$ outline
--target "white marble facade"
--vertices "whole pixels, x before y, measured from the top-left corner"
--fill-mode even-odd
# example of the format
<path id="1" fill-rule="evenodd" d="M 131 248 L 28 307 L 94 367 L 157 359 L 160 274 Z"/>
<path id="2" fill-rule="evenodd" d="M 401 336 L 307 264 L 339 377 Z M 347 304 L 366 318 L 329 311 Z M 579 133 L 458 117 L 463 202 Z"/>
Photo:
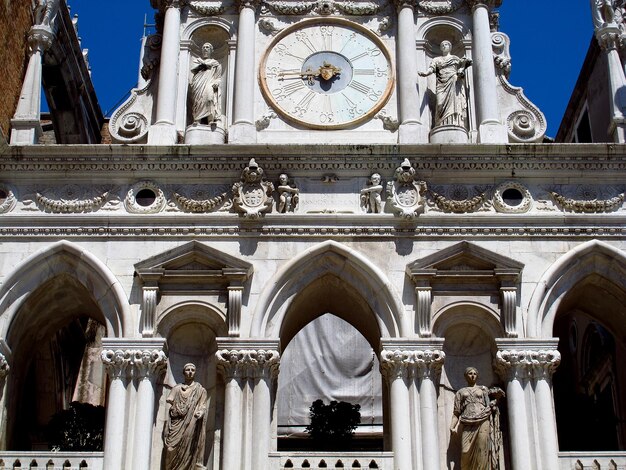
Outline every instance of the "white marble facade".
<path id="1" fill-rule="evenodd" d="M 544 143 L 545 116 L 510 82 L 509 37 L 497 30 L 496 0 L 419 0 L 412 2 L 275 1 L 227 3 L 207 1 L 152 0 L 162 17 L 158 34 L 144 39 L 140 86 L 110 118 L 114 146 L 9 146 L 0 166 L 0 468 L 34 467 L 153 470 L 165 469 L 164 430 L 172 414 L 172 388 L 191 379 L 182 376 L 185 364 L 195 364 L 195 378 L 209 398 L 199 414 L 205 449 L 201 467 L 213 470 L 281 470 L 291 468 L 376 468 L 391 470 L 462 470 L 459 435 L 450 432 L 456 392 L 466 385 L 462 374 L 469 365 L 478 368 L 480 385 L 502 387 L 507 397 L 500 402 L 502 445 L 495 458 L 502 470 L 623 469 L 626 465 L 625 391 L 626 276 L 625 145 L 565 145 Z M 285 383 L 321 357 L 327 362 L 357 359 L 372 368 L 363 387 L 370 387 L 371 420 L 360 434 L 371 439 L 360 451 L 294 449 L 299 422 L 282 423 Z M 50 452 L 44 429 L 51 416 L 74 401 L 76 388 L 89 402 L 100 400 L 106 411 L 103 452 Z M 468 105 L 451 130 L 434 125 L 436 74 L 421 77 L 448 40 L 452 55 L 472 59 L 462 83 Z M 361 342 L 319 342 L 317 350 L 286 351 L 300 331 L 330 313 Z M 210 93 L 210 115 L 193 118 L 189 94 L 192 72 L 203 61 L 212 74 L 193 99 Z M 333 390 L 328 378 L 307 378 L 327 396 L 351 386 L 346 378 Z M 465 143 L 431 146 L 433 135 L 444 144 L 463 134 Z M 280 58 L 291 55 L 296 62 L 284 69 Z M 87 324 L 100 333 L 89 336 Z"/>

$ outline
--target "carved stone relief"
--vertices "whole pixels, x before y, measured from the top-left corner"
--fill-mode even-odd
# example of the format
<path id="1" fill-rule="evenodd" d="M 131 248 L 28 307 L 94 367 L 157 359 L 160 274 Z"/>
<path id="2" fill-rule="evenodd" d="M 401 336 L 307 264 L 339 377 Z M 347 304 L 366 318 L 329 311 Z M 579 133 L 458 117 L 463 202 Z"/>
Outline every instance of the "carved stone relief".
<path id="1" fill-rule="evenodd" d="M 5 184 L 0 184 L 0 214 L 6 213 L 11 211 L 15 206 L 17 199 L 14 192 L 12 188 Z"/>
<path id="2" fill-rule="evenodd" d="M 299 200 L 299 190 L 294 186 L 289 184 L 289 177 L 284 173 L 280 175 L 278 185 L 276 190 L 278 197 L 278 212 L 281 213 L 295 212 L 298 206 Z"/>
<path id="3" fill-rule="evenodd" d="M 459 9 L 463 4 L 463 0 L 417 0 L 417 7 L 422 11 L 428 14 L 433 15 L 447 15 Z"/>
<path id="4" fill-rule="evenodd" d="M 416 174 L 414 169 L 407 158 L 402 163 L 396 170 L 394 175 L 395 181 L 389 181 L 387 184 L 387 204 L 396 216 L 411 220 L 415 218 L 420 214 L 424 212 L 425 200 L 423 195 L 427 189 L 426 183 L 422 181 L 415 181 Z"/>
<path id="5" fill-rule="evenodd" d="M 163 190 L 157 185 L 150 181 L 142 181 L 133 185 L 129 190 L 124 201 L 124 204 L 128 212 L 136 214 L 154 214 L 162 211 L 166 204 L 166 199 Z"/>
<path id="6" fill-rule="evenodd" d="M 383 186 L 380 174 L 375 173 L 370 176 L 367 186 L 360 191 L 360 198 L 362 210 L 367 213 L 382 213 L 383 211 L 382 196 Z"/>
<path id="7" fill-rule="evenodd" d="M 556 192 L 551 191 L 550 194 L 556 203 L 565 211 L 580 213 L 598 213 L 611 212 L 622 208 L 624 201 L 625 194 L 623 192 L 617 196 L 607 199 L 574 199 L 566 197 Z"/>
<path id="8" fill-rule="evenodd" d="M 97 195 L 92 195 L 96 190 L 92 188 L 86 188 L 75 184 L 71 184 L 60 188 L 50 189 L 36 193 L 36 201 L 42 211 L 53 213 L 82 213 L 98 211 L 107 201 L 109 191 L 100 191 Z"/>
<path id="9" fill-rule="evenodd" d="M 340 14 L 358 16 L 365 16 L 374 15 L 383 10 L 387 5 L 386 3 L 364 2 L 340 2 L 332 0 L 317 0 L 319 1 L 306 2 L 266 1 L 262 2 L 261 12 L 283 15 L 305 15 L 311 13 L 325 16 L 333 14 Z"/>
<path id="10" fill-rule="evenodd" d="M 211 193 L 204 187 L 194 187 L 192 188 L 179 188 L 173 192 L 173 200 L 168 205 L 168 211 L 175 211 L 180 210 L 184 212 L 197 213 L 204 213 L 229 210 L 232 206 L 229 188 L 223 188 Z"/>
<path id="11" fill-rule="evenodd" d="M 524 186 L 516 182 L 511 181 L 500 184 L 494 191 L 493 201 L 492 201 L 495 208 L 498 212 L 511 213 L 523 213 L 527 212 L 531 209 L 533 201 L 532 197 L 528 189 Z"/>
<path id="12" fill-rule="evenodd" d="M 264 172 L 252 158 L 249 163 L 242 172 L 240 181 L 234 184 L 232 188 L 234 210 L 245 218 L 254 219 L 262 218 L 267 213 L 271 212 L 273 207 L 274 201 L 272 194 L 274 190 L 274 185 L 270 182 L 264 181 Z"/>

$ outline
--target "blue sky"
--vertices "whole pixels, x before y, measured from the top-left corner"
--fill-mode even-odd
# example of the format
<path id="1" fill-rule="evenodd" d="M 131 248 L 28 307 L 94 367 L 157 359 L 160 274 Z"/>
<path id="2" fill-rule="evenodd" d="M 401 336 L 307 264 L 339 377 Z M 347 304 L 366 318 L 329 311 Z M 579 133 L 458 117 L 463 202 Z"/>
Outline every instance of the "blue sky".
<path id="1" fill-rule="evenodd" d="M 523 87 L 527 97 L 543 111 L 548 121 L 548 135 L 554 137 L 577 78 L 592 36 L 589 2 L 585 0 L 570 1 L 562 0 L 504 0 L 500 10 L 500 30 L 511 38 L 512 72 L 510 80 L 513 85 Z M 153 11 L 148 0 L 109 0 L 105 3 L 92 0 L 69 0 L 73 14 L 79 14 L 79 34 L 82 39 L 82 47 L 88 49 L 93 79 L 102 110 L 110 114 L 114 109 L 114 105 L 137 83 L 140 42 L 143 33 L 144 15 L 148 14 L 148 23 L 152 22 Z"/>

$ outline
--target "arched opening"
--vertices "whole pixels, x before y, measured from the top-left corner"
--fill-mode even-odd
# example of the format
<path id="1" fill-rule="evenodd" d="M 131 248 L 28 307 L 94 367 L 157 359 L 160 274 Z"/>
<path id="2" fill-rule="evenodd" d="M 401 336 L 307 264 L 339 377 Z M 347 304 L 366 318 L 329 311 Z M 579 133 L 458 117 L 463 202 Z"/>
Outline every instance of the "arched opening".
<path id="1" fill-rule="evenodd" d="M 7 336 L 7 343 L 13 352 L 5 403 L 8 416 L 5 443 L 7 450 L 52 450 L 93 451 L 102 450 L 106 380 L 100 357 L 101 341 L 106 334 L 105 317 L 93 295 L 81 282 L 65 272 L 52 277 L 29 294 L 12 319 Z M 80 426 L 90 426 L 90 438 L 84 430 L 79 431 Z"/>
<path id="2" fill-rule="evenodd" d="M 558 307 L 554 323 L 554 336 L 559 338 L 559 349 L 562 359 L 553 379 L 555 408 L 560 451 L 609 451 L 626 450 L 626 390 L 623 386 L 626 382 L 626 343 L 626 289 L 598 274 L 590 274 L 571 286 Z"/>
<path id="3" fill-rule="evenodd" d="M 186 363 L 193 363 L 196 367 L 195 379 L 207 392 L 206 410 L 201 419 L 204 423 L 198 424 L 200 420 L 196 420 L 196 425 L 201 426 L 205 434 L 204 442 L 198 442 L 197 446 L 202 448 L 203 462 L 206 469 L 219 468 L 219 431 L 223 424 L 221 414 L 215 411 L 223 409 L 223 383 L 217 379 L 216 361 L 215 354 L 217 350 L 216 337 L 228 335 L 224 317 L 208 304 L 197 302 L 183 302 L 175 304 L 160 316 L 157 328 L 159 335 L 167 339 L 168 355 L 168 367 L 157 392 L 159 399 L 159 405 L 156 428 L 160 432 L 155 432 L 153 438 L 154 455 L 156 459 L 166 459 L 165 454 L 162 450 L 170 405 L 167 401 L 177 384 L 184 383 L 183 369 Z"/>
<path id="4" fill-rule="evenodd" d="M 310 439 L 305 429 L 309 422 L 309 409 L 314 401 L 321 399 L 326 405 L 333 401 L 360 405 L 361 420 L 355 431 L 353 440 L 343 448 L 333 450 L 383 450 L 386 446 L 383 418 L 386 400 L 376 351 L 380 349 L 380 334 L 374 313 L 369 304 L 354 287 L 332 274 L 325 274 L 301 289 L 289 306 L 280 329 L 280 337 L 283 348 L 276 401 L 277 419 L 278 450 L 323 450 L 315 440 Z"/>

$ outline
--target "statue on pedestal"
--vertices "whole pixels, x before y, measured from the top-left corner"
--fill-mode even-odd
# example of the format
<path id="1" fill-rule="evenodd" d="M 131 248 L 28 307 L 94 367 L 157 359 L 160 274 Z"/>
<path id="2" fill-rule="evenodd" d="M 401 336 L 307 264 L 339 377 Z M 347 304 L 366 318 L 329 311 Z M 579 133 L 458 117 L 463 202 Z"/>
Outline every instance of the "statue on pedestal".
<path id="1" fill-rule="evenodd" d="M 185 383 L 176 385 L 169 394 L 166 400 L 170 407 L 164 434 L 164 470 L 184 470 L 205 469 L 203 464 L 206 430 L 207 392 L 202 385 L 195 381 L 196 366 L 189 362 L 183 369 Z"/>
<path id="2" fill-rule="evenodd" d="M 455 395 L 454 408 L 454 413 L 451 424 L 451 432 L 455 434 L 461 432 L 462 449 L 460 470 L 500 470 L 499 453 L 502 442 L 499 424 L 499 412 L 496 401 L 505 396 L 504 391 L 496 387 L 490 389 L 484 386 L 477 385 L 478 373 L 477 369 L 469 366 L 465 371 L 465 376 L 468 386 L 460 389 Z"/>
<path id="3" fill-rule="evenodd" d="M 193 75 L 190 92 L 191 92 L 192 115 L 194 124 L 208 124 L 217 121 L 221 118 L 221 91 L 222 69 L 221 64 L 216 60 L 210 57 L 214 49 L 212 44 L 207 42 L 202 47 L 202 56 L 194 58 L 192 64 L 191 71 Z"/>
<path id="4" fill-rule="evenodd" d="M 360 197 L 362 209 L 367 213 L 382 213 L 382 202 L 381 193 L 383 189 L 381 182 L 381 176 L 377 172 L 371 175 L 368 186 L 360 190 L 361 195 Z"/>
<path id="5" fill-rule="evenodd" d="M 436 112 L 433 127 L 444 126 L 455 126 L 466 128 L 467 112 L 467 100 L 464 81 L 465 71 L 472 63 L 471 59 L 463 58 L 451 54 L 452 46 L 451 41 L 443 40 L 440 45 L 443 56 L 434 58 L 426 72 L 417 72 L 420 76 L 425 77 L 436 73 Z"/>
<path id="6" fill-rule="evenodd" d="M 595 31 L 611 23 L 615 23 L 615 12 L 612 0 L 590 0 L 591 5 L 592 17 Z"/>

